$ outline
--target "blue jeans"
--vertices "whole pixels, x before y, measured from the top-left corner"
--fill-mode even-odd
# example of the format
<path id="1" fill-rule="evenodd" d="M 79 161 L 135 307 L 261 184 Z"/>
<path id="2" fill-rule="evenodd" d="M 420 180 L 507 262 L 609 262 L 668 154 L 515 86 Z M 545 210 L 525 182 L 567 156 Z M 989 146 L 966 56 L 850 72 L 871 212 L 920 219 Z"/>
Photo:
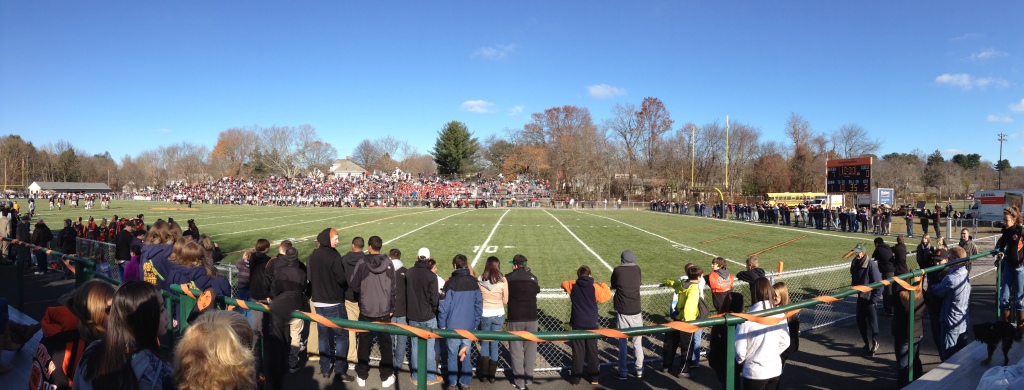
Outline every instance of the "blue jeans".
<path id="1" fill-rule="evenodd" d="M 471 347 L 472 341 L 465 339 L 447 339 L 447 361 L 449 386 L 454 386 L 457 384 L 464 386 L 470 386 L 472 377 L 472 363 L 471 350 L 467 352 L 467 357 L 460 363 L 458 354 L 461 347 Z"/>
<path id="2" fill-rule="evenodd" d="M 325 375 L 330 375 L 333 366 L 335 374 L 343 374 L 348 370 L 347 357 L 349 339 L 347 330 L 331 328 L 318 323 L 317 326 L 318 332 L 320 360 L 320 374 Z M 327 317 L 347 319 L 344 304 L 338 304 L 327 307 L 313 307 L 315 313 Z"/>
<path id="3" fill-rule="evenodd" d="M 429 382 L 436 380 L 437 373 L 436 366 L 435 355 L 434 339 L 427 339 L 427 354 L 426 358 L 427 380 Z M 423 341 L 418 338 L 412 338 L 411 356 L 410 365 L 411 371 L 413 378 L 417 378 L 418 368 L 418 343 Z M 408 325 L 417 327 L 433 329 L 437 328 L 437 324 L 436 317 L 427 321 L 408 321 Z"/>
<path id="4" fill-rule="evenodd" d="M 481 341 L 480 357 L 489 357 L 492 361 L 497 362 L 499 358 L 499 353 L 500 341 Z M 482 317 L 481 320 L 479 330 L 486 331 L 501 331 L 504 323 L 504 315 L 489 317 Z"/>
<path id="5" fill-rule="evenodd" d="M 913 237 L 914 235 L 913 222 L 908 221 L 907 224 L 907 229 L 906 227 L 908 237 Z"/>
<path id="6" fill-rule="evenodd" d="M 48 265 L 48 259 L 49 255 L 44 251 L 35 251 L 35 256 L 37 262 L 38 272 L 45 272 Z"/>
<path id="7" fill-rule="evenodd" d="M 1001 279 L 999 298 L 1000 308 L 1004 310 L 1010 310 L 1012 305 L 1019 311 L 1024 311 L 1024 266 L 1016 268 L 1011 268 L 1006 265 L 1005 259 L 1002 264 Z"/>
<path id="8" fill-rule="evenodd" d="M 246 289 L 239 289 L 236 294 L 236 300 L 249 301 L 251 297 L 250 290 Z M 252 321 L 252 315 L 251 310 L 240 308 L 235 309 L 240 313 L 244 315 L 251 324 Z"/>
<path id="9" fill-rule="evenodd" d="M 694 367 L 699 365 L 701 353 L 703 330 L 698 331 L 693 333 L 693 351 L 692 356 L 690 359 L 690 366 Z"/>
<path id="10" fill-rule="evenodd" d="M 910 383 L 909 378 L 911 363 L 911 358 L 909 352 L 909 340 L 898 337 L 894 339 L 894 343 L 897 365 L 897 383 L 900 388 L 904 387 Z M 923 369 L 920 357 L 920 342 L 923 337 L 916 337 L 914 343 L 914 355 L 912 361 L 915 379 L 919 378 L 922 374 Z"/>
<path id="11" fill-rule="evenodd" d="M 393 365 L 395 372 L 400 371 L 403 366 L 403 363 L 405 359 L 407 349 L 407 345 L 409 337 L 405 335 L 393 334 L 391 336 L 394 350 L 393 357 Z M 393 317 L 391 323 L 407 324 L 406 317 Z"/>

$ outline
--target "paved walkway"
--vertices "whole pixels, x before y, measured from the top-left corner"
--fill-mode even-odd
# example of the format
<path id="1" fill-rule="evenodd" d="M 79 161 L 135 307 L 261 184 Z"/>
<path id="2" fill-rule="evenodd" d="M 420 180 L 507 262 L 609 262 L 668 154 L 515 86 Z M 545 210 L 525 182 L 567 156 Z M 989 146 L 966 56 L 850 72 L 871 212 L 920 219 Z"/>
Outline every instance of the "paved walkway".
<path id="1" fill-rule="evenodd" d="M 864 357 L 860 349 L 862 342 L 853 319 L 842 321 L 833 326 L 805 333 L 801 338 L 799 352 L 794 355 L 785 369 L 781 387 L 787 389 L 845 389 L 854 390 L 895 388 L 895 372 L 890 317 L 880 317 L 880 349 L 874 357 Z M 15 310 L 16 285 L 14 267 L 0 267 L 0 294 L 12 300 L 11 318 L 17 321 L 33 323 L 41 317 L 47 306 L 56 304 L 57 297 L 73 289 L 73 281 L 63 281 L 59 274 L 25 275 L 26 301 L 22 311 Z M 603 367 L 599 385 L 592 388 L 641 390 L 675 388 L 696 389 L 719 388 L 712 371 L 704 365 L 689 379 L 677 378 L 652 370 L 661 363 L 650 363 L 643 379 L 630 378 L 624 382 L 614 378 L 614 369 L 610 364 Z M 972 279 L 971 323 L 989 322 L 995 318 L 995 274 L 990 272 Z M 0 389 L 22 389 L 27 387 L 27 368 L 40 334 L 18 352 L 2 352 L 3 364 L 18 364 L 18 370 L 0 377 Z M 317 363 L 311 362 L 301 370 L 286 377 L 286 389 L 339 389 L 358 388 L 355 384 L 344 384 L 324 379 L 315 374 Z M 957 388 L 973 388 L 984 371 L 980 369 L 965 370 L 948 364 L 928 377 L 953 368 L 960 376 Z M 939 364 L 936 350 L 931 341 L 930 331 L 926 325 L 922 353 L 926 372 L 934 370 Z M 571 388 L 563 374 L 538 377 L 532 389 L 560 389 Z M 960 358 L 960 365 L 981 365 L 974 353 L 981 344 L 972 344 Z M 494 384 L 473 382 L 473 389 L 511 389 L 510 383 L 499 375 L 499 380 Z M 397 389 L 412 389 L 409 372 L 401 372 Z M 380 381 L 373 369 L 366 388 L 380 388 Z M 1015 346 L 1015 355 L 1019 356 L 1024 347 Z M 591 388 L 589 384 L 579 388 Z"/>

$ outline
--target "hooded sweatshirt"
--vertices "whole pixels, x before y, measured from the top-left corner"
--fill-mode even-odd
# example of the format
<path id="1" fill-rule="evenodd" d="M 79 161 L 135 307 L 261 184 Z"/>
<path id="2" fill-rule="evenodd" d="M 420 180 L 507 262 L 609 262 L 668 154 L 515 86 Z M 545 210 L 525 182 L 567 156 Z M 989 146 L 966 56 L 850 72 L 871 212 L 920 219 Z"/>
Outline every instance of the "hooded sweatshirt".
<path id="1" fill-rule="evenodd" d="M 614 269 L 611 278 L 610 288 L 615 290 L 614 303 L 614 308 L 620 315 L 633 315 L 641 313 L 640 289 L 642 277 L 641 269 L 637 264 L 637 259 L 634 253 L 630 250 L 624 250 L 620 257 L 620 265 Z"/>
<path id="2" fill-rule="evenodd" d="M 377 318 L 391 316 L 395 309 L 396 277 L 392 262 L 383 254 L 367 254 L 356 266 L 349 284 L 350 288 L 357 296 L 360 310 L 360 315 L 371 318 Z"/>
<path id="3" fill-rule="evenodd" d="M 335 248 L 331 247 L 330 229 L 325 229 L 316 237 L 319 247 L 313 250 L 306 262 L 308 279 L 311 286 L 313 306 L 322 307 L 336 305 L 343 302 L 345 291 L 348 285 L 342 263 L 342 258 Z"/>
<path id="4" fill-rule="evenodd" d="M 570 289 L 569 293 L 571 304 L 570 324 L 573 330 L 589 330 L 598 329 L 598 322 L 599 318 L 596 294 L 594 286 L 594 279 L 588 276 L 581 276 L 575 282 L 575 286 Z"/>
<path id="5" fill-rule="evenodd" d="M 284 256 L 276 260 L 283 263 L 275 269 L 274 276 L 270 289 L 270 296 L 271 300 L 270 309 L 275 317 L 285 320 L 290 319 L 291 312 L 301 308 L 306 298 L 307 284 L 306 267 L 299 261 L 297 248 L 289 248 Z"/>
<path id="6" fill-rule="evenodd" d="M 41 321 L 43 336 L 36 348 L 31 370 L 35 375 L 29 375 L 29 388 L 34 389 L 70 389 L 72 385 L 71 379 L 75 377 L 75 370 L 88 342 L 81 338 L 78 328 L 78 318 L 65 306 L 54 306 L 46 309 L 44 317 Z"/>
<path id="7" fill-rule="evenodd" d="M 407 270 L 401 260 L 402 259 L 391 259 L 392 266 L 395 271 L 395 304 L 393 317 L 407 317 L 407 299 L 406 295 L 407 283 Z"/>
<path id="8" fill-rule="evenodd" d="M 877 245 L 871 256 L 877 263 L 880 273 L 884 274 L 895 272 L 896 267 L 893 261 L 894 253 L 888 244 L 881 243 Z"/>
<path id="9" fill-rule="evenodd" d="M 452 275 L 444 287 L 444 298 L 439 302 L 438 327 L 444 329 L 459 329 L 470 330 L 478 328 L 482 314 L 482 296 L 477 281 L 470 274 L 468 268 L 458 268 L 453 271 Z"/>

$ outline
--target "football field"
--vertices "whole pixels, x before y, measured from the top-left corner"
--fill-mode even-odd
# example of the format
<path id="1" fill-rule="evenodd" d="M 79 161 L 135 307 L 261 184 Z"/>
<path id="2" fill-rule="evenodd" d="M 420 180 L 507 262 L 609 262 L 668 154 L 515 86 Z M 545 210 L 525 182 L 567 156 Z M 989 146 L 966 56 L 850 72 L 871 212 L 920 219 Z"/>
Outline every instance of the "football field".
<path id="1" fill-rule="evenodd" d="M 50 210 L 40 201 L 37 213 L 56 233 L 62 226 L 62 219 L 93 216 L 98 223 L 102 217 L 144 215 L 147 223 L 171 217 L 184 227 L 187 219 L 194 219 L 201 233 L 211 236 L 227 255 L 225 262 L 235 262 L 245 248 L 252 247 L 257 239 L 266 238 L 275 244 L 286 239 L 292 240 L 304 259 L 313 248 L 316 235 L 325 228 L 336 228 L 340 233 L 339 251 L 345 253 L 353 236 L 380 236 L 384 242 L 383 253 L 394 247 L 402 251 L 406 265 L 410 266 L 418 248 L 428 247 L 439 266 L 439 274 L 446 276 L 451 272 L 451 258 L 463 253 L 480 273 L 488 256 L 495 256 L 502 260 L 502 272 L 510 271 L 509 259 L 522 253 L 543 287 L 556 287 L 564 280 L 575 279 L 575 270 L 584 263 L 590 267 L 596 280 L 607 282 L 623 250 L 630 249 L 638 256 L 645 284 L 657 284 L 664 278 L 681 276 L 685 264 L 692 262 L 710 271 L 710 260 L 717 256 L 727 258 L 732 274 L 743 270 L 744 259 L 755 253 L 766 271 L 776 271 L 782 261 L 787 271 L 849 262 L 842 258 L 857 242 L 864 242 L 870 250 L 871 235 L 827 231 L 632 210 L 520 208 L 474 209 L 380 208 L 315 208 L 194 204 L 193 208 L 161 202 L 137 201 L 113 201 L 110 210 L 88 210 L 65 207 L 63 211 Z M 917 239 L 907 239 L 907 246 L 912 249 L 918 243 Z M 893 232 L 901 232 L 904 226 L 894 223 Z"/>

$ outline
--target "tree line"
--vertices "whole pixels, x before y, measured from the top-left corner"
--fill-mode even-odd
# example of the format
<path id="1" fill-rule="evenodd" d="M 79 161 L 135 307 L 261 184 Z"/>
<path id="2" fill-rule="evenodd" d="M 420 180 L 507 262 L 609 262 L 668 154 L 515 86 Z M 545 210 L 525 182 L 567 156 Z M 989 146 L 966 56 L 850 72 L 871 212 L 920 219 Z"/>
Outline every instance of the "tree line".
<path id="1" fill-rule="evenodd" d="M 760 127 L 741 122 L 677 123 L 659 98 L 647 96 L 638 105 L 630 103 L 614 105 L 609 118 L 596 123 L 587 108 L 567 105 L 535 112 L 521 128 L 508 129 L 479 141 L 463 122 L 451 121 L 442 125 L 433 148 L 424 154 L 406 141 L 391 135 L 359 141 L 350 152 L 350 159 L 368 171 L 389 172 L 397 168 L 407 172 L 471 177 L 479 175 L 548 181 L 555 194 L 589 198 L 682 199 L 716 186 L 733 199 L 773 192 L 823 192 L 826 160 L 874 156 L 873 186 L 896 189 L 899 197 L 920 199 L 930 196 L 948 198 L 995 187 L 1001 171 L 1003 188 L 1024 188 L 1024 169 L 1011 167 L 1007 159 L 994 163 L 975 153 L 958 154 L 947 160 L 938 149 L 930 154 L 918 149 L 877 156 L 883 141 L 873 138 L 855 122 L 820 132 L 798 113 L 791 113 L 785 122 L 785 139 L 763 139 Z M 106 183 L 116 190 L 142 191 L 147 187 L 158 188 L 171 181 L 197 182 L 228 176 L 237 177 L 293 176 L 326 173 L 339 154 L 336 148 L 320 138 L 313 126 L 238 127 L 221 131 L 214 147 L 184 142 L 126 155 L 117 160 L 108 152 L 91 155 L 63 140 L 37 147 L 14 134 L 0 138 L 0 167 L 5 185 L 20 184 L 24 161 L 25 186 L 34 181 L 77 181 Z"/>

